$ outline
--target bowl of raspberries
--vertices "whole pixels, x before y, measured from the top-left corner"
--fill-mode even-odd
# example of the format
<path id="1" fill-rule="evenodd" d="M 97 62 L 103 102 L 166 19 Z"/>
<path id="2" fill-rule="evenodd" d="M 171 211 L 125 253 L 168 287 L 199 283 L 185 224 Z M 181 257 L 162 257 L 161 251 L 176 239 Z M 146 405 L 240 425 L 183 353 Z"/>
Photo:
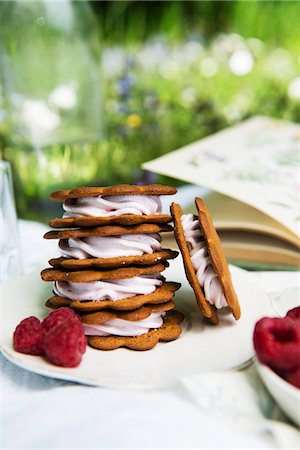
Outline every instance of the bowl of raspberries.
<path id="1" fill-rule="evenodd" d="M 253 338 L 253 343 L 257 358 L 257 368 L 260 375 L 270 393 L 285 413 L 300 427 L 300 306 L 299 306 L 288 311 L 284 317 L 264 317 L 257 322 L 254 329 Z"/>
<path id="2" fill-rule="evenodd" d="M 44 357 L 48 362 L 58 366 L 71 368 L 76 367 L 81 363 L 82 357 L 86 350 L 86 339 L 80 317 L 70 308 L 63 307 L 50 312 L 41 322 L 37 317 L 31 316 L 21 321 L 17 326 L 13 335 L 13 345 L 15 350 L 22 353 Z"/>

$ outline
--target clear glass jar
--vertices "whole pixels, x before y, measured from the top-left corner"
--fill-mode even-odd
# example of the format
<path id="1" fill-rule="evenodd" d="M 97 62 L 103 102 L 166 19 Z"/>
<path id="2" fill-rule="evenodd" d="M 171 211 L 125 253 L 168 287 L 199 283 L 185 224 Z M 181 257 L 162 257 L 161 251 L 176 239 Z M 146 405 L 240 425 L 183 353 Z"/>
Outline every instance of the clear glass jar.
<path id="1" fill-rule="evenodd" d="M 17 1 L 1 2 L 0 53 L 0 74 L 1 78 L 0 101 L 0 141 L 2 158 L 10 161 L 12 165 L 18 213 L 22 217 L 45 220 L 54 214 L 53 206 L 48 199 L 49 193 L 56 189 L 65 189 L 79 185 L 90 184 L 99 177 L 102 161 L 99 146 L 103 131 L 100 66 L 100 42 L 97 25 L 88 2 L 64 0 L 58 2 L 50 0 L 41 0 L 32 2 Z"/>

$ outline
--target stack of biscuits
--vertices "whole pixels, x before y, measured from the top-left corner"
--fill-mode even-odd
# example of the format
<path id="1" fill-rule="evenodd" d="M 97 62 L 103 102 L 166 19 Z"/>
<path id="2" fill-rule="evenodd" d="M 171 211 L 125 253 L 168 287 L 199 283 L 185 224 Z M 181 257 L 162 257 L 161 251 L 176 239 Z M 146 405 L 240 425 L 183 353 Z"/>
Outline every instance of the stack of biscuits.
<path id="1" fill-rule="evenodd" d="M 42 271 L 41 276 L 43 280 L 53 282 L 53 296 L 46 301 L 49 308 L 70 307 L 80 315 L 89 345 L 100 350 L 111 350 L 122 347 L 138 350 L 147 350 L 152 348 L 160 341 L 172 341 L 182 333 L 179 324 L 183 319 L 183 315 L 174 309 L 173 295 L 181 287 L 179 283 L 166 281 L 161 274 L 168 265 L 168 260 L 176 257 L 179 252 L 161 247 L 161 233 L 173 230 L 169 223 L 172 219 L 171 215 L 162 214 L 160 196 L 175 194 L 176 188 L 160 185 L 134 186 L 128 185 L 107 187 L 87 187 L 54 192 L 50 197 L 53 201 L 62 202 L 65 212 L 62 218 L 52 219 L 49 224 L 54 230 L 45 234 L 45 239 L 59 239 L 60 257 L 51 259 L 49 263 L 52 267 Z"/>

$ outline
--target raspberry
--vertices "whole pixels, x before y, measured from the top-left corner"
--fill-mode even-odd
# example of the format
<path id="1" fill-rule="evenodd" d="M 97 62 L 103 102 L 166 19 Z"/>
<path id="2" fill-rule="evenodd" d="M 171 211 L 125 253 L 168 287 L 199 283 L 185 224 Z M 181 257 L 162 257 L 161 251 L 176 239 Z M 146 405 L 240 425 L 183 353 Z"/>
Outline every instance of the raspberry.
<path id="1" fill-rule="evenodd" d="M 13 335 L 13 345 L 15 350 L 22 353 L 34 355 L 43 355 L 42 340 L 44 335 L 44 331 L 38 318 L 31 316 L 23 320 L 22 320 L 16 328 Z"/>
<path id="2" fill-rule="evenodd" d="M 66 307 L 62 307 L 50 312 L 44 319 L 41 324 L 45 331 L 48 332 L 49 330 L 63 321 L 68 320 L 73 318 L 77 318 L 80 322 L 79 316 L 71 309 Z"/>
<path id="3" fill-rule="evenodd" d="M 295 320 L 300 320 L 300 306 L 298 307 L 296 307 L 288 311 L 287 315 L 286 316 L 291 318 Z"/>
<path id="4" fill-rule="evenodd" d="M 254 331 L 253 340 L 256 353 L 260 362 L 276 369 L 288 371 L 300 368 L 300 323 L 288 317 L 282 319 L 278 318 L 264 318 L 257 322 Z"/>
<path id="5" fill-rule="evenodd" d="M 300 368 L 292 372 L 287 373 L 286 378 L 285 376 L 286 381 L 287 381 L 294 386 L 300 389 Z"/>
<path id="6" fill-rule="evenodd" d="M 79 365 L 86 348 L 86 339 L 81 322 L 75 317 L 61 322 L 47 332 L 43 340 L 43 347 L 44 353 L 49 362 L 59 366 L 68 367 L 75 367 Z"/>

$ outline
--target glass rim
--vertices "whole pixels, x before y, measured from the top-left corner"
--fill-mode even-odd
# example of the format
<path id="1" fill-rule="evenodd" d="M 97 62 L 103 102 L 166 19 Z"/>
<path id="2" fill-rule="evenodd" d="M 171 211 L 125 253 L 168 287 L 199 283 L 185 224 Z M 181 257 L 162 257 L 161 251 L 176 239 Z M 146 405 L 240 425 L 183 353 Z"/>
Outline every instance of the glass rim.
<path id="1" fill-rule="evenodd" d="M 0 160 L 0 167 L 1 169 L 6 168 L 10 168 L 10 166 L 11 166 L 9 161 L 5 160 Z"/>

